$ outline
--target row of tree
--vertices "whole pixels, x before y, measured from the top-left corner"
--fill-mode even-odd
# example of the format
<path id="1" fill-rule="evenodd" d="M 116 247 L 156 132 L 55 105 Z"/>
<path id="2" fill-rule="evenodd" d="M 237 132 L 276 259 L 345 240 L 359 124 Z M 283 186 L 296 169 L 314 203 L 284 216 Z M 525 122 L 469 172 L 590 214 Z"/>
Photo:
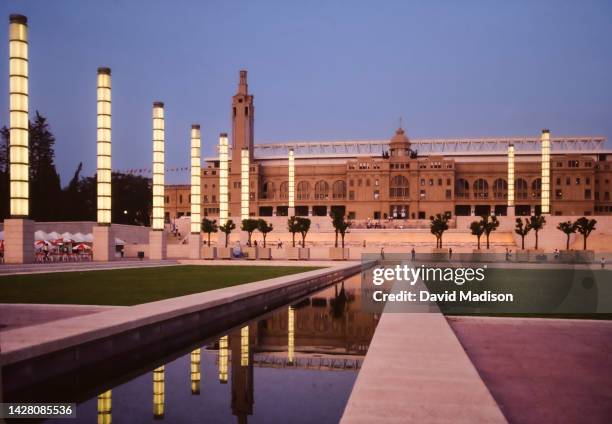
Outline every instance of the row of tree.
<path id="1" fill-rule="evenodd" d="M 73 177 L 66 186 L 62 187 L 60 177 L 55 166 L 55 138 L 51 131 L 47 118 L 37 111 L 34 120 L 29 123 L 29 176 L 30 218 L 36 221 L 95 221 L 97 212 L 96 197 L 96 176 L 86 177 L 81 176 L 83 165 L 79 163 Z M 112 222 L 117 223 L 149 226 L 152 202 L 151 189 L 151 180 L 144 177 L 119 173 L 112 173 L 111 181 L 112 199 Z M 4 126 L 0 131 L 0 204 L 0 220 L 10 217 L 10 193 L 9 158 L 10 130 Z"/>

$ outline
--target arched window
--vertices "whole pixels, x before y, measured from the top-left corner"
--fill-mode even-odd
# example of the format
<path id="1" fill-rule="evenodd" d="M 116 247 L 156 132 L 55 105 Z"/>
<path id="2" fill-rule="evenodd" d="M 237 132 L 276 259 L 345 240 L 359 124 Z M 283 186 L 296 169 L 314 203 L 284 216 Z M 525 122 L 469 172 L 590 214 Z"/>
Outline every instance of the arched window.
<path id="1" fill-rule="evenodd" d="M 531 185 L 532 191 L 532 197 L 537 199 L 541 198 L 541 188 L 542 182 L 541 178 L 536 178 L 538 179 L 533 180 Z"/>
<path id="2" fill-rule="evenodd" d="M 474 197 L 478 199 L 484 199 L 488 198 L 488 189 L 489 189 L 487 181 L 481 178 L 475 181 L 473 187 L 474 193 Z"/>
<path id="3" fill-rule="evenodd" d="M 334 182 L 332 187 L 333 199 L 345 199 L 346 197 L 346 182 L 341 180 L 339 180 Z"/>
<path id="4" fill-rule="evenodd" d="M 275 187 L 274 183 L 270 181 L 267 181 L 262 184 L 262 186 L 260 194 L 260 199 L 274 199 L 275 195 Z"/>
<path id="5" fill-rule="evenodd" d="M 329 185 L 326 181 L 322 180 L 319 180 L 315 185 L 315 199 L 327 199 L 329 195 Z"/>
<path id="6" fill-rule="evenodd" d="M 299 200 L 305 200 L 309 199 L 309 193 L 310 189 L 309 184 L 307 181 L 300 181 L 297 186 L 297 194 L 296 198 Z"/>
<path id="7" fill-rule="evenodd" d="M 279 195 L 280 199 L 288 199 L 288 183 L 287 181 L 280 183 Z"/>
<path id="8" fill-rule="evenodd" d="M 455 194 L 457 198 L 462 198 L 466 199 L 469 198 L 469 184 L 467 180 L 463 179 L 459 179 L 456 181 L 455 188 Z"/>
<path id="9" fill-rule="evenodd" d="M 515 180 L 515 195 L 517 199 L 526 199 L 528 195 L 528 186 L 527 182 L 523 179 L 519 178 Z"/>
<path id="10" fill-rule="evenodd" d="M 494 180 L 493 187 L 493 194 L 495 199 L 506 199 L 507 197 L 508 185 L 506 180 L 501 178 Z"/>
<path id="11" fill-rule="evenodd" d="M 390 198 L 405 198 L 409 197 L 409 183 L 407 178 L 401 175 L 396 175 L 398 176 L 393 177 L 391 181 L 390 190 Z"/>

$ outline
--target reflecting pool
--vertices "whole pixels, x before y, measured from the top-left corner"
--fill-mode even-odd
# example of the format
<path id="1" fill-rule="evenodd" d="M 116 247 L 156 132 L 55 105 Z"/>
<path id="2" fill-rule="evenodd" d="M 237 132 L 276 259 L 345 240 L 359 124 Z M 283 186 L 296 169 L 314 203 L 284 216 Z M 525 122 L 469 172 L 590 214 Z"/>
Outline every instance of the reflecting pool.
<path id="1" fill-rule="evenodd" d="M 299 301 L 274 311 L 209 339 L 203 340 L 183 355 L 167 355 L 169 361 L 159 360 L 156 365 L 115 385 L 101 380 L 99 394 L 77 404 L 77 419 L 48 420 L 55 423 L 147 423 L 161 420 L 171 423 L 335 423 L 339 421 L 377 324 L 379 316 L 361 311 L 359 274 Z M 66 392 L 66 401 L 77 398 Z"/>

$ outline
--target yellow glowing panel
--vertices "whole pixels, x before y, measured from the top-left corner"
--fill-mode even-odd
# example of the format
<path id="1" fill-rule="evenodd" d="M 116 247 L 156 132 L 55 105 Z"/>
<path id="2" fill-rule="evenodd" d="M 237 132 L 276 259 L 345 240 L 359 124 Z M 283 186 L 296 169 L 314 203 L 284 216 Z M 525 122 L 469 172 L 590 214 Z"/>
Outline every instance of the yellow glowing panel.
<path id="1" fill-rule="evenodd" d="M 293 148 L 289 150 L 288 171 L 289 184 L 288 189 L 288 208 L 294 208 L 295 204 L 295 161 Z"/>
<path id="2" fill-rule="evenodd" d="M 97 420 L 98 424 L 111 424 L 112 420 L 112 394 L 111 390 L 109 390 L 97 396 Z"/>
<path id="3" fill-rule="evenodd" d="M 106 68 L 99 68 L 97 79 L 97 222 L 101 225 L 111 225 L 111 162 L 111 80 L 110 69 Z"/>
<path id="4" fill-rule="evenodd" d="M 190 202 L 191 220 L 190 229 L 192 234 L 200 234 L 201 228 L 201 186 L 201 133 L 199 125 L 193 125 L 191 131 L 191 197 Z"/>
<path id="5" fill-rule="evenodd" d="M 228 358 L 229 354 L 228 345 L 228 336 L 222 336 L 219 341 L 218 359 L 219 375 L 219 381 L 224 384 L 228 382 Z"/>
<path id="6" fill-rule="evenodd" d="M 190 359 L 190 368 L 191 384 L 191 388 L 192 394 L 200 394 L 200 385 L 201 375 L 200 371 L 201 359 L 201 349 L 196 349 L 191 352 Z"/>
<path id="7" fill-rule="evenodd" d="M 241 328 L 241 366 L 249 366 L 249 328 L 250 327 L 246 326 Z"/>
<path id="8" fill-rule="evenodd" d="M 543 130 L 541 138 L 541 188 L 541 214 L 550 214 L 550 134 L 548 130 Z"/>
<path id="9" fill-rule="evenodd" d="M 510 207 L 514 206 L 514 201 L 515 201 L 514 197 L 515 163 L 515 148 L 513 144 L 508 145 L 508 193 L 507 206 Z"/>
<path id="10" fill-rule="evenodd" d="M 244 148 L 241 153 L 241 219 L 248 219 L 249 217 L 249 153 L 248 149 Z"/>
<path id="11" fill-rule="evenodd" d="M 164 177 L 165 173 L 164 164 L 165 160 L 164 149 L 165 136 L 164 131 L 164 105 L 160 102 L 155 102 L 153 106 L 152 118 L 153 134 L 153 217 L 152 230 L 164 230 Z"/>
<path id="12" fill-rule="evenodd" d="M 289 307 L 288 312 L 288 361 L 292 363 L 294 361 L 295 353 L 295 310 L 293 307 Z"/>
<path id="13" fill-rule="evenodd" d="M 219 158 L 220 162 L 219 179 L 219 217 L 220 225 L 224 225 L 227 221 L 229 217 L 228 190 L 228 140 L 226 134 L 221 134 L 219 142 Z"/>
<path id="14" fill-rule="evenodd" d="M 10 138 L 11 142 L 9 147 L 10 189 L 10 215 L 16 217 L 25 217 L 29 215 L 29 165 L 28 150 L 29 146 L 28 119 L 29 104 L 28 99 L 28 31 L 26 19 L 21 17 L 14 19 L 12 15 L 9 27 L 9 116 Z"/>
<path id="15" fill-rule="evenodd" d="M 153 370 L 153 413 L 154 417 L 163 417 L 164 413 L 165 391 L 165 369 L 163 365 Z"/>

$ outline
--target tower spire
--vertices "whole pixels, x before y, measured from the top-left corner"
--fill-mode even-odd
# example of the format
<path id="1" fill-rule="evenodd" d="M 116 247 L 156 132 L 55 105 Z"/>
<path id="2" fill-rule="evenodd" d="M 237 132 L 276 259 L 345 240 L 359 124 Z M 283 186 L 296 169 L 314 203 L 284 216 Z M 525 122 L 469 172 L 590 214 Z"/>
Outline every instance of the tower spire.
<path id="1" fill-rule="evenodd" d="M 246 70 L 240 70 L 240 77 L 238 89 L 238 94 L 242 94 L 247 95 L 248 93 L 247 72 Z"/>

